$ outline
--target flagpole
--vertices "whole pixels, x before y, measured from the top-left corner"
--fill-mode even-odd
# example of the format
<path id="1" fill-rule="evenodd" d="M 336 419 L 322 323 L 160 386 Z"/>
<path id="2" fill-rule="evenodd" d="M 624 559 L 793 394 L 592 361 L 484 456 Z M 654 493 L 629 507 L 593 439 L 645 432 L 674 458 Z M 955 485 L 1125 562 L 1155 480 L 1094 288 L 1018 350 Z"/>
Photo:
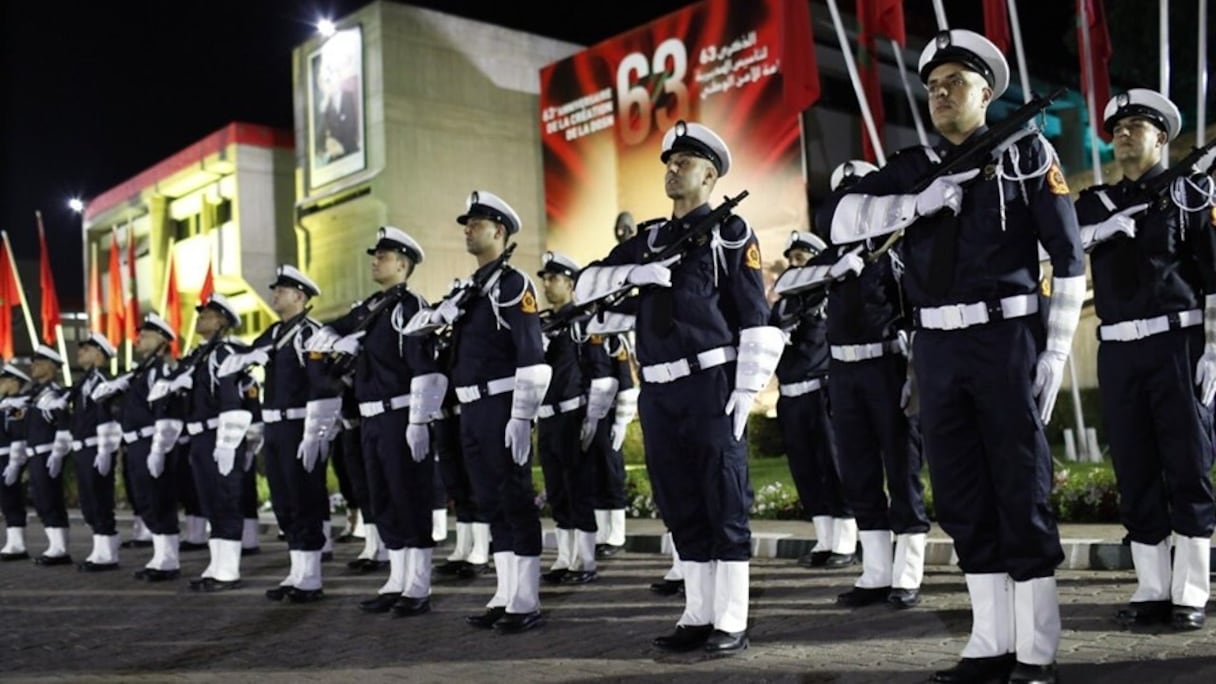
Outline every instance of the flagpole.
<path id="1" fill-rule="evenodd" d="M 1097 104 L 1095 100 L 1094 56 L 1091 49 L 1090 19 L 1088 15 L 1086 0 L 1078 0 L 1079 19 L 1082 36 L 1084 58 L 1087 67 L 1084 71 L 1084 83 L 1086 91 L 1086 104 L 1089 121 L 1090 152 L 1094 183 L 1099 185 L 1104 182 L 1100 159 L 1099 144 L 1097 128 L 1100 124 L 1097 113 Z"/>
<path id="2" fill-rule="evenodd" d="M 32 349 L 36 349 L 39 345 L 37 335 L 24 290 L 21 281 L 10 240 L 6 231 L 0 231 L 6 248 L 18 293 L 20 303 L 27 328 L 30 338 Z"/>
<path id="3" fill-rule="evenodd" d="M 1170 87 L 1169 4 L 1169 0 L 1159 0 L 1159 70 L 1160 92 L 1167 100 L 1170 96 Z M 1169 145 L 1168 140 L 1162 148 L 1162 160 L 1166 167 L 1170 166 Z"/>
<path id="4" fill-rule="evenodd" d="M 1016 0 L 1007 0 L 1007 5 L 1011 32 L 1015 47 L 1015 52 L 1023 94 L 1023 101 L 1028 102 L 1032 99 L 1032 95 L 1029 76 L 1021 34 L 1017 8 Z"/>
<path id="5" fill-rule="evenodd" d="M 1198 28 L 1197 51 L 1197 96 L 1196 119 L 1197 124 L 1195 142 L 1196 147 L 1202 146 L 1205 142 L 1206 126 L 1206 113 L 1205 109 L 1207 92 L 1207 0 L 1198 0 Z"/>
<path id="6" fill-rule="evenodd" d="M 943 5 L 942 0 L 933 0 L 933 5 L 935 16 L 939 31 L 943 31 L 948 30 L 948 22 Z"/>
<path id="7" fill-rule="evenodd" d="M 901 79 L 909 105 L 919 140 L 924 147 L 929 145 L 927 137 L 920 114 L 918 105 L 910 84 L 906 67 L 903 59 L 902 48 L 896 40 L 890 40 L 891 46 L 894 53 Z"/>
<path id="8" fill-rule="evenodd" d="M 858 102 L 866 129 L 880 167 L 885 165 L 886 160 L 867 99 L 861 85 L 859 74 L 851 52 L 851 46 L 847 38 L 835 0 L 826 0 L 832 16 L 841 50 Z"/>

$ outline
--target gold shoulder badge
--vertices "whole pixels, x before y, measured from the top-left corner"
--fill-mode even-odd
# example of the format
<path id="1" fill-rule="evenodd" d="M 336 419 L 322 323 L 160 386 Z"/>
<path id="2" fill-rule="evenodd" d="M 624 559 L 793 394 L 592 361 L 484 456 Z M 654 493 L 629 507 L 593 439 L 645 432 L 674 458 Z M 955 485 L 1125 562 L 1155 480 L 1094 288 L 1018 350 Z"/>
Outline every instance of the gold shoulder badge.
<path id="1" fill-rule="evenodd" d="M 1040 290 L 1043 296 L 1047 297 L 1051 297 L 1052 293 L 1052 283 L 1050 278 L 1044 276 L 1040 282 Z"/>
<path id="2" fill-rule="evenodd" d="M 257 398 L 259 395 L 258 389 L 255 384 L 254 386 L 250 386 L 246 393 L 246 397 L 252 399 Z"/>
<path id="3" fill-rule="evenodd" d="M 1212 210 L 1211 211 L 1211 216 L 1210 216 L 1213 227 L 1216 227 L 1216 206 L 1213 206 Z"/>
<path id="4" fill-rule="evenodd" d="M 314 361 L 319 361 L 323 360 L 325 356 L 322 352 L 316 351 L 308 352 L 308 359 Z"/>
<path id="5" fill-rule="evenodd" d="M 529 288 L 525 290 L 520 302 L 520 308 L 523 313 L 529 313 L 527 314 L 537 313 L 537 304 L 536 299 L 531 289 Z"/>
<path id="6" fill-rule="evenodd" d="M 595 345 L 599 345 L 603 344 L 603 337 L 597 334 L 593 334 L 589 336 L 588 341 L 591 344 Z"/>
<path id="7" fill-rule="evenodd" d="M 628 354 L 626 350 L 622 347 L 615 355 L 615 359 L 619 361 L 628 361 Z"/>
<path id="8" fill-rule="evenodd" d="M 1053 163 L 1047 174 L 1047 184 L 1051 193 L 1057 195 L 1068 195 L 1070 192 L 1061 169 L 1058 164 L 1053 162 Z"/>
<path id="9" fill-rule="evenodd" d="M 745 255 L 745 265 L 750 268 L 757 270 L 761 268 L 760 254 L 757 242 L 753 242 L 748 245 Z"/>

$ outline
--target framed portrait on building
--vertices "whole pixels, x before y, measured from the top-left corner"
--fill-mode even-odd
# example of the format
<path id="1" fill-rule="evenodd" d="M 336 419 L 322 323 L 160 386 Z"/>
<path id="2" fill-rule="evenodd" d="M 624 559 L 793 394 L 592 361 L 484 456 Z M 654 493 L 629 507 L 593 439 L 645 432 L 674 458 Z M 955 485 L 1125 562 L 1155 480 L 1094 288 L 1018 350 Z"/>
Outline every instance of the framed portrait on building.
<path id="1" fill-rule="evenodd" d="M 318 49 L 309 54 L 307 63 L 309 188 L 314 190 L 366 167 L 362 35 L 360 26 L 339 30 L 324 41 Z"/>

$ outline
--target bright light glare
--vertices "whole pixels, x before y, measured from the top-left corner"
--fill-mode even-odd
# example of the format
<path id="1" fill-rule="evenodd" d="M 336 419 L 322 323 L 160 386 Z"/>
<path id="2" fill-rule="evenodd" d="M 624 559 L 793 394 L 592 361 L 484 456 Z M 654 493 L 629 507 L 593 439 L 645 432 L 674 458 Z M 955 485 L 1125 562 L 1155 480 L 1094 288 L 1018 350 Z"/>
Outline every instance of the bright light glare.
<path id="1" fill-rule="evenodd" d="M 317 29 L 320 35 L 327 38 L 333 35 L 336 30 L 335 24 L 330 19 L 322 19 L 317 22 Z"/>
<path id="2" fill-rule="evenodd" d="M 78 198 L 72 198 L 68 201 L 68 205 L 71 210 L 78 213 L 82 212 L 84 208 L 84 202 Z"/>

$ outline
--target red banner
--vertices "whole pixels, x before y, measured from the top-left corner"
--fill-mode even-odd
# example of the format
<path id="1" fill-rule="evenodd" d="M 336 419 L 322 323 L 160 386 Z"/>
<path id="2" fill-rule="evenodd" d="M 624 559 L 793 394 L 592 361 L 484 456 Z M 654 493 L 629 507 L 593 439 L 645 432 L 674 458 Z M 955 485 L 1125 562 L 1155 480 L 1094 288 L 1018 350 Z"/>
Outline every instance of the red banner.
<path id="1" fill-rule="evenodd" d="M 662 136 L 679 120 L 700 122 L 721 135 L 732 152 L 732 169 L 716 186 L 712 205 L 745 189 L 752 194 L 736 210 L 757 233 L 768 261 L 778 260 L 789 231 L 809 229 L 798 106 L 807 107 L 819 94 L 814 66 L 810 19 L 805 0 L 705 0 L 587 49 L 542 69 L 540 101 L 548 248 L 565 253 L 583 264 L 602 256 L 616 243 L 612 228 L 619 212 L 630 211 L 638 221 L 670 215 L 671 203 L 662 190 L 664 168 L 659 159 Z"/>
<path id="2" fill-rule="evenodd" d="M 168 252 L 167 265 L 166 290 L 164 298 L 165 304 L 164 319 L 177 336 L 169 345 L 173 356 L 178 356 L 180 352 L 180 345 L 182 318 L 181 298 L 177 283 L 175 250 L 174 246 L 170 246 Z"/>
<path id="3" fill-rule="evenodd" d="M 21 305 L 19 286 L 14 268 L 14 262 L 7 249 L 7 237 L 0 244 L 0 354 L 3 358 L 3 362 L 11 361 L 14 351 L 14 333 L 12 317 L 12 308 Z"/>
<path id="4" fill-rule="evenodd" d="M 124 319 L 125 307 L 122 270 L 117 233 L 112 229 L 111 240 L 108 263 L 108 290 L 106 298 L 106 336 L 110 343 L 116 346 L 120 345 L 124 336 Z"/>
<path id="5" fill-rule="evenodd" d="M 39 280 L 41 305 L 40 310 L 43 341 L 48 345 L 55 345 L 57 341 L 57 331 L 61 323 L 61 313 L 53 277 L 53 273 L 42 220 L 40 212 L 36 212 L 36 218 L 40 247 L 40 271 Z"/>

